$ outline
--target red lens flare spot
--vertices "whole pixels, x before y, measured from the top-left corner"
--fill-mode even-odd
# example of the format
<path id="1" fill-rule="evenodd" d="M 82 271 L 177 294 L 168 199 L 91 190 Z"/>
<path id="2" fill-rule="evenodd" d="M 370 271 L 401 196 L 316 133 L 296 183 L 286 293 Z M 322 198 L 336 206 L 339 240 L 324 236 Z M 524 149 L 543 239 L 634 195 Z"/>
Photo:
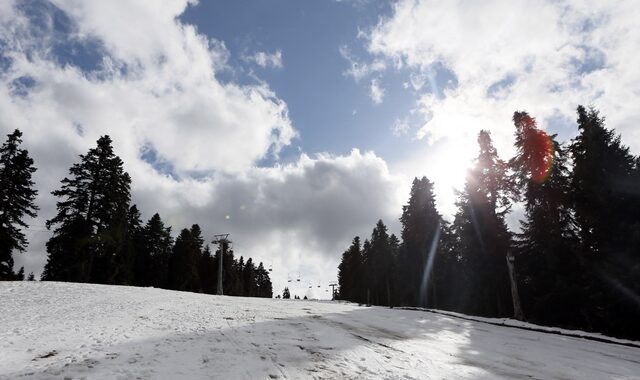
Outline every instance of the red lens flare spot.
<path id="1" fill-rule="evenodd" d="M 554 150 L 554 145 L 552 139 L 546 132 L 539 130 L 535 130 L 529 141 L 533 146 L 531 150 L 537 154 L 529 161 L 531 177 L 535 182 L 542 183 L 547 179 L 553 166 Z"/>

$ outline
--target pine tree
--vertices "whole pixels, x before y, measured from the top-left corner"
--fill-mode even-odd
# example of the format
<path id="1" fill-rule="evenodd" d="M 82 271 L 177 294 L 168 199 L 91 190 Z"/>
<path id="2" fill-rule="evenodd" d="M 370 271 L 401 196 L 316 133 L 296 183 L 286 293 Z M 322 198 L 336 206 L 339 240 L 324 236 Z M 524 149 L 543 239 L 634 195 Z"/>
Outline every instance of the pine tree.
<path id="1" fill-rule="evenodd" d="M 245 296 L 244 278 L 242 274 L 244 271 L 246 265 L 244 261 L 244 257 L 242 255 L 239 260 L 237 260 L 233 268 L 234 276 L 237 276 L 237 281 L 235 281 L 234 289 L 233 290 L 235 295 L 240 295 Z"/>
<path id="2" fill-rule="evenodd" d="M 253 263 L 252 258 L 249 258 L 244 266 L 242 273 L 242 282 L 244 291 L 243 295 L 249 297 L 257 296 L 256 295 L 255 267 Z"/>
<path id="3" fill-rule="evenodd" d="M 159 214 L 155 213 L 148 221 L 144 227 L 140 230 L 140 239 L 137 244 L 134 268 L 134 283 L 139 286 L 151 286 L 159 288 L 165 288 L 168 284 L 168 265 L 173 243 L 173 239 L 171 235 L 171 227 L 166 227 Z"/>
<path id="4" fill-rule="evenodd" d="M 119 248 L 114 258 L 114 262 L 112 274 L 108 282 L 113 284 L 130 285 L 135 283 L 134 274 L 134 270 L 137 252 L 140 248 L 142 227 L 141 215 L 136 205 L 132 205 L 128 210 L 126 224 L 122 223 L 118 226 L 125 229 L 117 235 L 122 241 L 118 243 Z"/>
<path id="5" fill-rule="evenodd" d="M 510 195 L 513 191 L 513 186 L 507 175 L 507 164 L 499 158 L 496 150 L 493 146 L 489 133 L 481 130 L 478 139 L 480 151 L 474 166 L 470 171 L 463 191 L 457 204 L 458 208 L 453 225 L 456 238 L 456 250 L 461 257 L 464 272 L 459 274 L 463 298 L 462 311 L 472 314 L 495 317 L 512 315 L 509 279 L 506 262 L 507 249 L 510 249 L 511 236 L 506 226 L 505 216 L 510 207 Z"/>
<path id="6" fill-rule="evenodd" d="M 18 272 L 15 276 L 15 280 L 20 281 L 24 281 L 25 277 L 24 272 L 24 267 L 20 267 L 19 271 Z"/>
<path id="7" fill-rule="evenodd" d="M 74 216 L 61 227 L 56 230 L 46 245 L 48 256 L 41 279 L 44 281 L 61 281 L 80 282 L 85 278 L 84 274 L 86 270 L 87 254 L 87 247 L 91 238 L 89 225 L 85 223 L 83 218 L 79 216 Z"/>
<path id="8" fill-rule="evenodd" d="M 286 288 L 285 286 L 282 297 L 284 299 L 290 299 L 290 292 L 287 286 Z"/>
<path id="9" fill-rule="evenodd" d="M 517 271 L 520 280 L 518 285 L 521 295 L 525 316 L 531 321 L 577 328 L 582 326 L 576 320 L 576 311 L 582 308 L 580 282 L 581 266 L 576 257 L 577 241 L 575 221 L 571 207 L 570 181 L 566 150 L 555 139 L 555 135 L 549 136 L 537 126 L 536 121 L 525 112 L 515 112 L 513 118 L 516 130 L 515 135 L 516 155 L 510 162 L 519 192 L 524 195 L 525 209 L 525 220 L 521 222 L 521 232 L 516 235 L 515 250 Z"/>
<path id="10" fill-rule="evenodd" d="M 27 281 L 35 281 L 35 277 L 33 272 L 30 272 L 27 278 Z"/>
<path id="11" fill-rule="evenodd" d="M 357 299 L 359 300 L 359 304 L 365 304 L 369 305 L 371 298 L 371 292 L 372 274 L 370 270 L 372 258 L 371 257 L 371 244 L 369 239 L 365 239 L 362 245 L 361 256 L 361 264 L 360 269 L 358 274 L 360 277 L 360 285 L 357 289 L 359 294 L 357 294 Z"/>
<path id="12" fill-rule="evenodd" d="M 7 140 L 0 148 L 0 280 L 9 280 L 14 276 L 13 269 L 13 251 L 23 252 L 27 245 L 27 240 L 21 228 L 27 227 L 24 217 L 35 217 L 38 209 L 34 202 L 37 194 L 32 180 L 32 176 L 36 169 L 33 165 L 33 161 L 26 150 L 20 148 L 22 133 L 16 129 L 13 133 L 9 134 Z"/>
<path id="13" fill-rule="evenodd" d="M 579 135 L 572 141 L 569 149 L 572 155 L 574 167 L 572 182 L 574 206 L 583 250 L 602 256 L 617 250 L 622 250 L 633 226 L 640 218 L 639 214 L 630 212 L 629 207 L 637 204 L 637 188 L 633 191 L 634 167 L 634 158 L 630 153 L 628 148 L 622 145 L 620 138 L 614 131 L 605 128 L 603 119 L 595 109 L 589 109 L 579 106 L 577 111 Z"/>
<path id="14" fill-rule="evenodd" d="M 394 233 L 389 236 L 390 259 L 393 265 L 389 269 L 389 273 L 387 290 L 388 302 L 390 307 L 400 304 L 398 288 L 403 284 L 404 280 L 398 277 L 398 269 L 401 264 L 401 257 L 400 255 L 402 243 Z"/>
<path id="15" fill-rule="evenodd" d="M 459 289 L 464 271 L 459 253 L 456 250 L 456 241 L 452 226 L 442 219 L 440 230 L 440 234 L 433 261 L 430 277 L 430 284 L 428 283 L 427 291 L 428 297 L 427 307 L 448 310 L 460 310 L 460 294 Z"/>
<path id="16" fill-rule="evenodd" d="M 442 223 L 442 219 L 437 211 L 433 191 L 433 183 L 425 177 L 421 179 L 414 178 L 408 204 L 403 207 L 403 212 L 400 219 L 402 226 L 401 236 L 403 241 L 400 253 L 400 262 L 397 273 L 399 287 L 398 292 L 399 302 L 403 305 L 434 306 L 427 303 L 429 290 L 433 288 L 433 281 L 426 284 L 426 288 L 421 291 L 423 278 L 430 278 L 431 274 L 426 272 L 430 249 L 433 244 L 439 244 L 433 240 L 439 236 Z"/>
<path id="17" fill-rule="evenodd" d="M 201 259 L 203 241 L 200 228 L 196 223 L 189 229 L 183 229 L 175 242 L 169 262 L 169 289 L 197 292 L 201 291 L 198 265 Z"/>
<path id="18" fill-rule="evenodd" d="M 130 176 L 124 171 L 122 160 L 114 154 L 111 139 L 107 135 L 98 139 L 96 148 L 91 148 L 86 155 L 80 155 L 80 162 L 73 165 L 69 171 L 70 177 L 63 178 L 61 188 L 51 193 L 58 198 L 56 216 L 47 221 L 47 228 L 53 228 L 53 235 L 47 244 L 48 260 L 45 269 L 45 279 L 54 280 L 107 283 L 113 278 L 115 256 L 121 249 L 124 242 L 130 197 Z"/>
<path id="19" fill-rule="evenodd" d="M 587 296 L 585 316 L 587 320 L 587 328 L 612 334 L 640 337 L 640 329 L 635 321 L 640 317 L 640 307 L 634 294 L 640 294 L 640 264 L 640 251 L 638 245 L 640 238 L 640 184 L 638 173 L 638 158 L 632 156 L 628 148 L 622 145 L 620 137 L 605 127 L 604 120 L 596 109 L 577 108 L 579 133 L 569 147 L 573 159 L 572 198 L 580 241 L 581 252 L 580 256 L 587 278 L 584 292 Z"/>
<path id="20" fill-rule="evenodd" d="M 257 294 L 258 297 L 268 298 L 272 298 L 273 296 L 272 284 L 270 278 L 269 273 L 264 267 L 263 263 L 260 262 L 256 270 L 256 284 L 258 289 Z"/>
<path id="21" fill-rule="evenodd" d="M 340 299 L 361 303 L 364 301 L 361 299 L 362 289 L 362 280 L 361 276 L 362 268 L 362 257 L 360 239 L 357 235 L 353 240 L 351 246 L 343 253 L 341 262 L 338 268 L 338 281 L 340 293 Z"/>
<path id="22" fill-rule="evenodd" d="M 382 220 L 379 220 L 371 234 L 370 245 L 367 251 L 367 259 L 365 263 L 367 290 L 369 294 L 369 303 L 377 305 L 390 305 L 391 293 L 390 295 L 391 277 L 393 272 L 394 260 L 387 229 Z"/>
<path id="23" fill-rule="evenodd" d="M 200 277 L 201 284 L 203 293 L 211 294 L 215 294 L 216 290 L 216 275 L 217 268 L 214 263 L 214 259 L 211 253 L 209 246 L 207 245 L 204 249 L 199 263 Z"/>

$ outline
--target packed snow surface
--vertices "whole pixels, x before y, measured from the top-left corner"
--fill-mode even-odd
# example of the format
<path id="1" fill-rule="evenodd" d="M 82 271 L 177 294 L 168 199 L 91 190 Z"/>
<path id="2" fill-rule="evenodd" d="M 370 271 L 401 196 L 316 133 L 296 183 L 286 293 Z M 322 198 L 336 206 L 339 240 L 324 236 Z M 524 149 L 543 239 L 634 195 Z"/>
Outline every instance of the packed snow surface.
<path id="1" fill-rule="evenodd" d="M 359 307 L 353 304 L 214 296 L 146 288 L 39 282 L 0 282 L 0 379 L 33 378 L 123 378 L 199 379 L 264 378 L 404 378 L 429 379 L 640 379 L 640 348 L 498 326 L 422 311 Z"/>

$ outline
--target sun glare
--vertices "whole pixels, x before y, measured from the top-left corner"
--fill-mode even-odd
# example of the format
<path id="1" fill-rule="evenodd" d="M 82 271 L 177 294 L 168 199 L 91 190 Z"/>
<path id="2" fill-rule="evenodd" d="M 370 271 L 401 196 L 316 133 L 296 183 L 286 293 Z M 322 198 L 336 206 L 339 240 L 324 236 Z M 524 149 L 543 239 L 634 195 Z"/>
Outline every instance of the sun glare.
<path id="1" fill-rule="evenodd" d="M 448 142 L 438 148 L 437 152 L 433 152 L 432 158 L 428 160 L 426 175 L 435 185 L 435 193 L 438 204 L 442 207 L 442 212 L 446 214 L 453 214 L 455 211 L 455 190 L 462 190 L 464 186 L 466 175 L 476 154 L 477 148 L 473 141 L 467 142 L 458 141 L 454 142 Z"/>

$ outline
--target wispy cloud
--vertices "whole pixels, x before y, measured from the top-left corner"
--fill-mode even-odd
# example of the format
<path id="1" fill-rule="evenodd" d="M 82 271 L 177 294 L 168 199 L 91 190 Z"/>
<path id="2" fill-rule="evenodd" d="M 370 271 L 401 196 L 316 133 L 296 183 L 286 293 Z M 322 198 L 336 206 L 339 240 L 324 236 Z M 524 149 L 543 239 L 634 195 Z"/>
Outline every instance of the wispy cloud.
<path id="1" fill-rule="evenodd" d="M 257 52 L 253 55 L 244 57 L 245 61 L 252 62 L 263 68 L 283 68 L 282 57 L 282 50 L 277 50 L 273 53 L 269 53 L 261 51 Z"/>
<path id="2" fill-rule="evenodd" d="M 391 129 L 394 136 L 400 136 L 407 135 L 409 131 L 410 127 L 407 118 L 402 118 L 404 119 L 396 119 L 393 124 Z"/>
<path id="3" fill-rule="evenodd" d="M 356 82 L 372 74 L 383 71 L 385 70 L 387 66 L 385 61 L 381 59 L 373 60 L 370 64 L 357 59 L 347 46 L 344 45 L 339 48 L 340 55 L 349 63 L 349 68 L 344 73 L 344 75 L 353 78 Z"/>
<path id="4" fill-rule="evenodd" d="M 385 94 L 385 89 L 380 86 L 379 79 L 375 78 L 371 80 L 370 85 L 370 97 L 372 100 L 374 104 L 381 104 L 383 100 L 383 98 Z"/>

